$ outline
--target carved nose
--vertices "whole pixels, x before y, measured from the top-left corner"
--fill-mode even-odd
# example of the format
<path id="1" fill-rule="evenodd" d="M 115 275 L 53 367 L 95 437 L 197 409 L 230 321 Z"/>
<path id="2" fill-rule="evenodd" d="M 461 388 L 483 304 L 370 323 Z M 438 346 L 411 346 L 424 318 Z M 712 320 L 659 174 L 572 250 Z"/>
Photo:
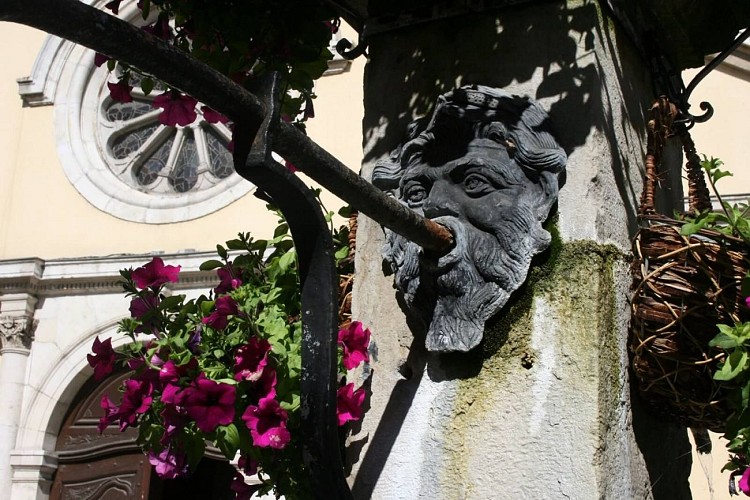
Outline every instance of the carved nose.
<path id="1" fill-rule="evenodd" d="M 450 183 L 443 181 L 439 181 L 434 183 L 430 190 L 429 194 L 423 205 L 423 212 L 425 217 L 432 218 L 443 216 L 452 216 L 456 217 L 460 215 L 460 210 L 455 191 Z"/>

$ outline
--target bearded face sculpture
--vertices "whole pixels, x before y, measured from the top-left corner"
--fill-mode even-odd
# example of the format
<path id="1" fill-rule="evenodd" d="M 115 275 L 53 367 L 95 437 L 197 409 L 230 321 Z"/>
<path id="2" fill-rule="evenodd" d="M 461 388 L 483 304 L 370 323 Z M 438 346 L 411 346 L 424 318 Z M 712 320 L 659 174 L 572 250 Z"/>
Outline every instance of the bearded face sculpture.
<path id="1" fill-rule="evenodd" d="M 485 322 L 505 305 L 511 294 L 525 281 L 532 258 L 549 246 L 552 237 L 542 226 L 557 199 L 559 176 L 564 170 L 567 156 L 549 131 L 549 117 L 536 102 L 489 87 L 471 86 L 454 90 L 439 97 L 435 110 L 429 121 L 422 119 L 411 124 L 407 139 L 388 159 L 377 163 L 373 172 L 373 183 L 418 213 L 443 225 L 453 233 L 455 245 L 446 255 L 433 255 L 397 234 L 387 230 L 384 255 L 394 274 L 395 285 L 409 307 L 419 312 L 427 322 L 426 348 L 431 351 L 467 351 L 478 345 L 483 335 Z"/>

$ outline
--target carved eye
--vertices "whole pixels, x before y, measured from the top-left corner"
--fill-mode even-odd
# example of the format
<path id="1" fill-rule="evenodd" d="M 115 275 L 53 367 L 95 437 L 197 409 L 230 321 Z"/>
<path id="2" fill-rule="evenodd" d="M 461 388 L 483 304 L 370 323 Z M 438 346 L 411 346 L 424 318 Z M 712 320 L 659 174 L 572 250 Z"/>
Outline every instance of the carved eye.
<path id="1" fill-rule="evenodd" d="M 476 196 L 488 193 L 493 190 L 493 186 L 489 180 L 485 176 L 475 173 L 471 173 L 464 178 L 463 183 L 465 192 L 471 196 Z"/>
<path id="2" fill-rule="evenodd" d="M 423 202 L 427 197 L 427 192 L 426 188 L 422 184 L 415 183 L 406 187 L 404 198 L 409 206 L 413 208 L 421 206 Z"/>

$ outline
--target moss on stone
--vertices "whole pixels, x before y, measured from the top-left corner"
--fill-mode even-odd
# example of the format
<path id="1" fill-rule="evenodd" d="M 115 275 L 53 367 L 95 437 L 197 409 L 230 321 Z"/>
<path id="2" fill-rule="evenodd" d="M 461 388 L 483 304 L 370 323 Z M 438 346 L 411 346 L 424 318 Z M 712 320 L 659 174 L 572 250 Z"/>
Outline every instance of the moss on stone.
<path id="1" fill-rule="evenodd" d="M 613 386 L 601 391 L 616 395 L 621 391 L 619 374 L 620 344 L 618 337 L 622 332 L 616 331 L 617 308 L 613 275 L 615 263 L 625 257 L 616 247 L 587 241 L 562 243 L 554 219 L 547 227 L 553 237 L 550 248 L 535 260 L 525 285 L 519 289 L 501 312 L 487 324 L 484 342 L 469 355 L 445 355 L 441 357 L 441 366 L 449 377 L 454 376 L 459 379 L 452 420 L 445 432 L 444 491 L 454 491 L 457 497 L 471 497 L 469 436 L 482 432 L 482 423 L 493 416 L 495 395 L 512 374 L 517 381 L 525 370 L 533 370 L 538 356 L 531 344 L 534 297 L 544 297 L 558 318 L 558 338 L 549 339 L 565 350 L 567 355 L 563 362 L 594 366 L 598 370 L 584 384 L 605 383 Z"/>

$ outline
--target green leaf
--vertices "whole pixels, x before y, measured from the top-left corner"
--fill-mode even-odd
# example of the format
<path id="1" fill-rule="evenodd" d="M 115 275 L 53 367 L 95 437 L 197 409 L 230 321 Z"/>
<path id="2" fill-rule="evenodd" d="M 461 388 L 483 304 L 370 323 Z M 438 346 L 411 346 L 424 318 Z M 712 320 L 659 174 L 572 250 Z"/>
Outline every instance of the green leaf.
<path id="1" fill-rule="evenodd" d="M 750 275 L 746 275 L 742 280 L 741 285 L 741 292 L 744 297 L 750 296 Z"/>
<path id="2" fill-rule="evenodd" d="M 163 298 L 159 306 L 160 309 L 165 310 L 173 309 L 181 304 L 185 297 L 184 295 L 174 295 L 176 296 L 171 296 Z"/>
<path id="3" fill-rule="evenodd" d="M 721 333 L 714 338 L 709 342 L 709 346 L 714 347 L 718 347 L 722 349 L 727 350 L 735 348 L 739 346 L 740 344 L 737 337 L 733 335 L 728 335 Z"/>
<path id="4" fill-rule="evenodd" d="M 337 260 L 341 260 L 349 256 L 349 247 L 343 247 L 338 249 L 335 253 L 335 257 Z"/>
<path id="5" fill-rule="evenodd" d="M 142 18 L 145 20 L 149 17 L 151 4 L 150 0 L 143 0 L 141 4 L 142 8 Z"/>
<path id="6" fill-rule="evenodd" d="M 218 260 L 213 259 L 204 262 L 201 264 L 199 269 L 202 271 L 207 271 L 222 267 L 223 267 L 224 263 Z"/>
<path id="7" fill-rule="evenodd" d="M 339 215 L 344 218 L 348 218 L 351 217 L 352 211 L 352 210 L 351 206 L 347 205 L 345 205 L 338 210 L 338 215 Z"/>
<path id="8" fill-rule="evenodd" d="M 153 89 L 154 87 L 154 80 L 148 77 L 143 77 L 140 85 L 142 90 L 145 95 L 149 95 Z"/>
<path id="9" fill-rule="evenodd" d="M 225 260 L 227 259 L 227 252 L 225 248 L 221 245 L 217 244 L 217 252 L 220 257 Z"/>
<path id="10" fill-rule="evenodd" d="M 226 242 L 227 249 L 228 248 L 232 250 L 245 250 L 246 248 L 245 243 L 238 239 L 234 239 Z"/>
<path id="11" fill-rule="evenodd" d="M 290 250 L 279 258 L 278 264 L 279 268 L 283 271 L 287 270 L 291 264 L 295 261 L 296 256 L 296 252 Z"/>
<path id="12" fill-rule="evenodd" d="M 273 237 L 276 238 L 288 234 L 289 228 L 287 223 L 283 223 L 276 227 Z"/>
<path id="13" fill-rule="evenodd" d="M 237 428 L 233 423 L 226 426 L 219 426 L 216 431 L 216 445 L 227 459 L 231 460 L 235 457 L 240 445 L 240 436 Z"/>
<path id="14" fill-rule="evenodd" d="M 731 380 L 741 373 L 744 369 L 748 356 L 745 351 L 736 350 L 727 357 L 725 362 L 721 367 L 714 375 L 714 379 L 717 380 L 726 381 Z"/>
<path id="15" fill-rule="evenodd" d="M 110 59 L 107 61 L 107 65 L 108 71 L 113 72 L 117 64 L 117 61 L 114 59 Z"/>

